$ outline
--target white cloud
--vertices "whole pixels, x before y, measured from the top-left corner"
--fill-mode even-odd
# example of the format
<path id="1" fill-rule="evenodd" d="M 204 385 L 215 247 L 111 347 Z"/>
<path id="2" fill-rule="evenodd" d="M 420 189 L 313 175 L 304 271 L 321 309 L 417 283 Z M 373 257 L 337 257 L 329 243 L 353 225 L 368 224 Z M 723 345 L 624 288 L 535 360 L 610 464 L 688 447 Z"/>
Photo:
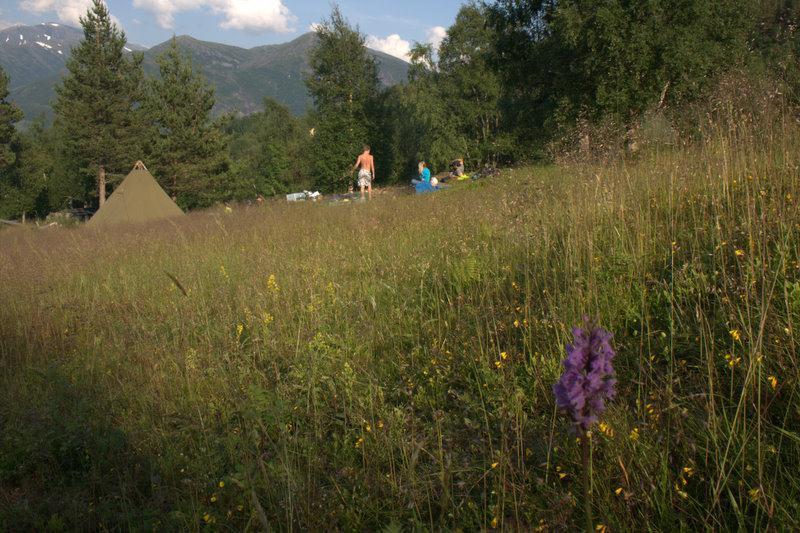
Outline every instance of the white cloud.
<path id="1" fill-rule="evenodd" d="M 315 33 L 319 31 L 323 25 L 317 22 L 313 22 L 315 23 L 310 24 L 308 30 Z"/>
<path id="2" fill-rule="evenodd" d="M 224 28 L 248 30 L 267 30 L 280 33 L 287 33 L 293 31 L 291 25 L 296 19 L 289 9 L 283 4 L 282 0 L 215 0 L 215 3 L 220 3 L 220 7 L 212 7 L 213 11 L 223 12 L 227 19 L 220 25 Z"/>
<path id="3" fill-rule="evenodd" d="M 80 17 L 85 16 L 92 5 L 92 0 L 21 0 L 20 7 L 25 10 L 35 13 L 55 12 L 60 22 L 62 22 L 76 26 L 80 25 Z M 120 28 L 123 28 L 121 21 L 111 13 L 111 21 Z"/>
<path id="4" fill-rule="evenodd" d="M 292 23 L 297 19 L 283 3 L 283 0 L 133 0 L 133 6 L 149 10 L 155 15 L 157 23 L 164 28 L 172 28 L 174 24 L 174 17 L 178 12 L 204 8 L 209 9 L 212 13 L 222 15 L 224 19 L 220 26 L 227 29 L 236 29 L 254 31 L 271 31 L 281 33 L 293 32 Z"/>
<path id="5" fill-rule="evenodd" d="M 92 4 L 92 0 L 21 0 L 20 7 L 24 10 L 36 13 L 55 12 L 59 21 L 75 25 L 79 25 L 79 18 L 87 13 Z"/>
<path id="6" fill-rule="evenodd" d="M 172 28 L 174 24 L 174 14 L 180 11 L 194 9 L 199 7 L 204 3 L 196 0 L 133 0 L 133 6 L 145 9 L 152 12 L 155 15 L 157 24 L 164 28 Z"/>
<path id="7" fill-rule="evenodd" d="M 431 44 L 437 52 L 442 42 L 447 36 L 447 29 L 441 26 L 435 26 L 426 31 L 427 43 Z"/>
<path id="8" fill-rule="evenodd" d="M 392 34 L 385 38 L 381 38 L 370 35 L 366 39 L 366 47 L 383 52 L 406 61 L 410 61 L 409 53 L 411 49 L 411 43 L 403 39 L 397 34 Z"/>

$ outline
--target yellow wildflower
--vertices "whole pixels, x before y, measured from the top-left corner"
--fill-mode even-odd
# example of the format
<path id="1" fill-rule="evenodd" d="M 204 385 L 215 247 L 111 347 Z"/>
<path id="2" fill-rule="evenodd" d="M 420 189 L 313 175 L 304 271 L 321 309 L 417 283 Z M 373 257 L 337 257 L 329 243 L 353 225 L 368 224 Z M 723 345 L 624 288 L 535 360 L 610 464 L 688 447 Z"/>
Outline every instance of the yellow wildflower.
<path id="1" fill-rule="evenodd" d="M 242 325 L 241 323 L 237 325 L 236 330 L 236 334 L 237 340 L 242 336 L 244 329 L 243 323 Z"/>
<path id="2" fill-rule="evenodd" d="M 262 321 L 264 326 L 268 326 L 274 321 L 274 317 L 269 313 L 267 312 L 263 312 L 262 315 Z"/>
<path id="3" fill-rule="evenodd" d="M 502 362 L 500 361 L 495 361 L 494 366 L 498 369 L 502 368 Z"/>
<path id="4" fill-rule="evenodd" d="M 694 473 L 694 469 L 692 467 L 688 466 L 687 466 L 682 469 L 683 473 L 687 475 L 687 477 L 692 477 Z"/>
<path id="5" fill-rule="evenodd" d="M 598 524 L 595 528 L 595 532 L 596 531 L 600 533 L 607 533 L 608 531 L 608 529 L 606 525 L 602 524 Z"/>
<path id="6" fill-rule="evenodd" d="M 729 331 L 729 332 L 734 341 L 740 341 L 741 337 L 740 331 L 737 329 L 733 329 Z"/>
<path id="7" fill-rule="evenodd" d="M 519 328 L 520 324 L 519 320 L 517 320 L 515 319 L 513 324 L 515 328 Z"/>
<path id="8" fill-rule="evenodd" d="M 775 390 L 777 386 L 778 382 L 778 381 L 776 377 L 777 376 L 771 375 L 768 378 L 768 380 L 772 389 Z"/>
<path id="9" fill-rule="evenodd" d="M 366 424 L 365 427 L 365 431 L 367 432 L 371 432 L 372 430 L 371 426 L 370 424 Z"/>
<path id="10" fill-rule="evenodd" d="M 506 360 L 508 356 L 509 355 L 505 352 L 501 352 L 500 356 L 502 360 Z"/>
<path id="11" fill-rule="evenodd" d="M 601 432 L 602 433 L 608 437 L 613 437 L 614 433 L 612 428 L 607 424 L 604 422 L 600 422 L 599 426 L 598 426 Z"/>
<path id="12" fill-rule="evenodd" d="M 734 368 L 740 364 L 741 362 L 741 357 L 736 357 L 730 354 L 726 354 L 725 358 L 728 363 L 729 368 Z"/>
<path id="13" fill-rule="evenodd" d="M 365 440 L 361 437 L 359 437 L 355 444 L 355 448 L 360 448 L 364 441 Z"/>
<path id="14" fill-rule="evenodd" d="M 220 488 L 224 488 L 225 484 L 224 481 L 220 481 L 218 485 L 219 487 Z"/>
<path id="15" fill-rule="evenodd" d="M 491 464 L 491 468 L 494 469 L 499 465 L 499 462 L 495 462 Z"/>
<path id="16" fill-rule="evenodd" d="M 210 514 L 209 513 L 205 513 L 203 516 L 203 520 L 207 523 L 209 523 L 210 522 L 212 518 Z"/>
<path id="17" fill-rule="evenodd" d="M 272 293 L 277 294 L 280 290 L 279 286 L 276 280 L 276 276 L 274 274 L 270 274 L 267 281 L 267 286 L 268 288 Z"/>
<path id="18" fill-rule="evenodd" d="M 384 424 L 382 420 L 379 420 L 377 424 L 377 426 L 380 430 L 381 429 L 384 427 Z"/>
<path id="19" fill-rule="evenodd" d="M 494 530 L 495 527 L 496 529 L 498 525 L 498 519 L 495 517 L 494 517 L 491 522 L 491 526 Z"/>
<path id="20" fill-rule="evenodd" d="M 624 488 L 620 487 L 616 489 L 615 492 L 616 495 L 621 495 L 623 491 L 623 489 Z"/>
<path id="21" fill-rule="evenodd" d="M 630 440 L 634 441 L 634 442 L 638 441 L 639 437 L 639 428 L 635 428 L 630 432 L 629 436 Z"/>
<path id="22" fill-rule="evenodd" d="M 216 494 L 212 494 L 210 501 L 213 503 L 217 501 L 217 496 Z"/>
<path id="23" fill-rule="evenodd" d="M 760 494 L 760 489 L 758 488 L 753 488 L 748 491 L 748 494 L 751 500 L 751 501 L 756 502 L 759 500 Z"/>
<path id="24" fill-rule="evenodd" d="M 738 257 L 742 257 L 746 254 L 745 253 L 742 249 L 736 249 L 735 251 L 735 255 Z"/>

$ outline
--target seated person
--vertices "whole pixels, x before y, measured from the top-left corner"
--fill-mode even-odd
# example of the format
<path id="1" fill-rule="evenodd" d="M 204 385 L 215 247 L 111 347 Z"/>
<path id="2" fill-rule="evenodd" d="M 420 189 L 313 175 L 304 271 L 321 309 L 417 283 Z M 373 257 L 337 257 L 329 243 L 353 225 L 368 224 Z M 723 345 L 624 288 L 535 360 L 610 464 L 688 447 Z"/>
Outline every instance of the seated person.
<path id="1" fill-rule="evenodd" d="M 431 177 L 431 172 L 427 165 L 424 161 L 420 161 L 418 165 L 419 179 L 412 179 L 411 184 L 415 186 L 421 183 L 430 183 Z"/>
<path id="2" fill-rule="evenodd" d="M 457 178 L 463 176 L 465 172 L 464 160 L 461 158 L 455 160 L 450 164 L 451 170 L 451 176 Z"/>

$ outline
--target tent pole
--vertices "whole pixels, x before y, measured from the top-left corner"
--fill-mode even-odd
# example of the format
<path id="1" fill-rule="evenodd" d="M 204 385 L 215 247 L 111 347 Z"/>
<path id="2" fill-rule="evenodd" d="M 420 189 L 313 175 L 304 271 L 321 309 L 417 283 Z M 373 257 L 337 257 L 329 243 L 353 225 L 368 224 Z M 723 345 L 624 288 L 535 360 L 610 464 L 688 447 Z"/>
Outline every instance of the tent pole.
<path id="1" fill-rule="evenodd" d="M 106 199 L 106 172 L 104 166 L 100 165 L 98 169 L 99 196 L 99 205 L 101 208 L 104 204 Z"/>

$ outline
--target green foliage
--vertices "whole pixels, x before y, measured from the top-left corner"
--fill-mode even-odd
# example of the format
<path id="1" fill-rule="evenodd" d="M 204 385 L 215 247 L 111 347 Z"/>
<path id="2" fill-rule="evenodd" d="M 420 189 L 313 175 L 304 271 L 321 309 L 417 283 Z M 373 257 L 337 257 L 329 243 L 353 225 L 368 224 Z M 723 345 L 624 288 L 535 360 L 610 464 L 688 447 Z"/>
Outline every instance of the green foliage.
<path id="1" fill-rule="evenodd" d="M 177 197 L 178 203 L 185 208 L 206 206 L 226 196 L 229 161 L 227 150 L 227 139 L 222 130 L 220 121 L 212 121 L 211 114 L 215 102 L 214 89 L 207 84 L 203 76 L 195 72 L 190 60 L 180 52 L 177 42 L 174 38 L 169 49 L 157 57 L 160 76 L 147 81 L 147 92 L 143 108 L 143 114 L 150 129 L 147 150 L 150 169 L 168 193 Z"/>
<path id="2" fill-rule="evenodd" d="M 438 66 L 432 56 L 432 51 L 423 45 L 415 48 L 412 52 L 412 68 L 415 73 L 403 95 L 402 102 L 409 120 L 413 125 L 413 133 L 416 137 L 418 144 L 413 159 L 427 161 L 434 171 L 445 166 L 448 162 L 461 155 L 467 148 L 463 133 L 458 131 L 459 123 L 454 106 L 450 106 L 445 93 L 448 88 L 447 81 L 438 71 Z"/>
<path id="3" fill-rule="evenodd" d="M 659 100 L 659 95 L 668 88 L 670 102 L 678 105 L 703 94 L 716 75 L 732 64 L 739 63 L 747 47 L 747 40 L 752 23 L 753 1 L 735 0 L 724 2 L 673 0 L 666 2 L 643 0 L 637 2 L 581 0 L 566 0 L 559 3 L 553 15 L 553 32 L 575 62 L 576 85 L 569 94 L 575 109 L 586 109 L 591 113 L 609 113 L 625 118 L 630 114 L 640 113 Z M 582 88 L 588 92 L 577 93 Z"/>
<path id="4" fill-rule="evenodd" d="M 16 139 L 15 123 L 22 119 L 22 112 L 12 103 L 7 100 L 9 93 L 8 87 L 9 79 L 5 72 L 0 67 L 0 173 L 7 171 L 16 161 L 17 156 L 14 144 Z"/>
<path id="5" fill-rule="evenodd" d="M 41 121 L 35 121 L 27 133 L 21 135 L 22 159 L 16 170 L 14 183 L 6 189 L 2 203 L 2 209 L 6 216 L 16 216 L 22 213 L 39 216 L 46 216 L 51 210 L 50 192 L 49 187 L 55 186 L 54 173 L 55 162 L 58 154 L 56 147 L 52 141 L 52 130 L 45 130 Z"/>
<path id="6" fill-rule="evenodd" d="M 18 194 L 18 185 L 15 165 L 20 147 L 15 125 L 22 117 L 22 112 L 13 104 L 7 101 L 9 79 L 2 68 L 0 68 L 0 217 L 9 216 L 17 212 L 14 206 L 16 202 L 14 197 Z"/>
<path id="7" fill-rule="evenodd" d="M 450 143 L 464 145 L 464 153 L 440 154 L 448 161 L 461 156 L 474 163 L 497 163 L 504 150 L 497 143 L 501 141 L 500 128 L 501 115 L 499 103 L 501 94 L 500 80 L 492 65 L 494 61 L 494 32 L 487 26 L 486 9 L 476 4 L 468 4 L 461 8 L 439 50 L 438 73 L 441 98 L 447 105 L 443 119 L 449 118 L 453 131 L 447 132 L 459 140 Z"/>
<path id="8" fill-rule="evenodd" d="M 755 48 L 760 51 L 763 60 L 769 71 L 775 73 L 786 85 L 792 99 L 795 103 L 800 102 L 800 31 L 800 4 L 795 0 L 762 0 L 760 4 L 759 23 L 753 40 Z"/>
<path id="9" fill-rule="evenodd" d="M 292 115 L 291 111 L 271 98 L 265 98 L 263 111 L 233 122 L 228 129 L 233 133 L 230 151 L 234 165 L 232 173 L 235 177 L 232 181 L 237 187 L 237 198 L 251 198 L 255 195 L 270 196 L 302 188 L 308 185 L 305 181 L 307 176 L 305 150 L 307 146 L 309 134 L 303 122 Z"/>
<path id="10" fill-rule="evenodd" d="M 706 0 L 635 1 L 577 0 L 552 1 L 540 0 L 497 0 L 490 8 L 491 25 L 496 29 L 498 64 L 503 77 L 506 113 L 518 124 L 524 116 L 534 117 L 534 123 L 544 127 L 542 131 L 532 133 L 529 138 L 549 139 L 582 121 L 600 122 L 604 120 L 616 121 L 626 126 L 634 123 L 648 109 L 666 105 L 680 107 L 705 95 L 714 84 L 718 75 L 745 62 L 754 25 L 755 3 L 745 0 L 718 2 Z"/>
<path id="11" fill-rule="evenodd" d="M 310 149 L 310 167 L 317 186 L 324 191 L 341 190 L 353 181 L 350 170 L 363 145 L 367 143 L 374 131 L 375 108 L 379 85 L 375 60 L 366 52 L 364 36 L 350 26 L 339 9 L 335 5 L 329 19 L 320 24 L 317 30 L 318 43 L 311 49 L 309 57 L 312 71 L 306 78 L 306 84 L 316 106 L 310 121 L 315 133 Z M 376 173 L 380 174 L 383 170 L 376 167 Z"/>
<path id="12" fill-rule="evenodd" d="M 487 26 L 486 9 L 478 4 L 469 4 L 461 8 L 437 55 L 430 44 L 417 43 L 411 52 L 411 63 L 408 86 L 392 91 L 384 108 L 391 117 L 383 131 L 396 130 L 395 139 L 391 145 L 397 154 L 394 158 L 407 176 L 420 160 L 426 160 L 435 171 L 446 171 L 450 162 L 457 158 L 464 158 L 469 165 L 497 164 L 501 160 L 507 160 L 510 149 L 507 138 L 501 130 L 500 79 L 493 66 L 494 32 Z"/>
<path id="13" fill-rule="evenodd" d="M 81 20 L 85 38 L 74 48 L 67 66 L 68 72 L 56 90 L 57 96 L 53 106 L 56 114 L 55 126 L 70 158 L 84 176 L 89 177 L 97 174 L 100 168 L 113 172 L 127 172 L 137 159 L 141 159 L 142 131 L 141 117 L 136 108 L 142 100 L 142 55 L 127 56 L 124 51 L 126 37 L 112 21 L 107 8 L 101 0 L 94 0 L 93 6 Z M 87 199 L 90 195 L 87 189 L 82 196 Z"/>

